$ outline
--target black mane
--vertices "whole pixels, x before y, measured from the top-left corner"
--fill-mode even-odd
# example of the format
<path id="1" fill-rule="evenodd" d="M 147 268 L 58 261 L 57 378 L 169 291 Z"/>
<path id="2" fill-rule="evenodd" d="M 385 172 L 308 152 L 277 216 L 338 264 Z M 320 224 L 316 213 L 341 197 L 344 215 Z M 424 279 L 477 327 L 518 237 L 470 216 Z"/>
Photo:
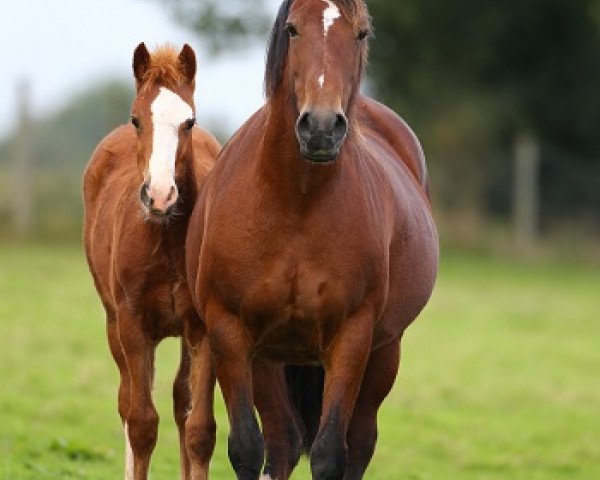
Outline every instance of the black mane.
<path id="1" fill-rule="evenodd" d="M 280 7 L 271 34 L 267 53 L 265 79 L 264 82 L 266 98 L 271 98 L 281 82 L 283 74 L 283 70 L 287 55 L 289 44 L 289 36 L 285 30 L 285 26 L 293 0 L 285 0 Z"/>

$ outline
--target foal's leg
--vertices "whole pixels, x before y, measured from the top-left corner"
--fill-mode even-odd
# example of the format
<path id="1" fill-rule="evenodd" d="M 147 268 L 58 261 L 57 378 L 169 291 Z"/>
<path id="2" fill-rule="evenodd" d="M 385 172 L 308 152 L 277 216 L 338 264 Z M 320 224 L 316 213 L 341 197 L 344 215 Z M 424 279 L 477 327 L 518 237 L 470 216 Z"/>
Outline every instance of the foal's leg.
<path id="1" fill-rule="evenodd" d="M 207 310 L 207 325 L 214 328 L 209 329 L 211 351 L 214 353 L 217 377 L 224 397 L 229 417 L 230 431 L 228 446 L 229 458 L 237 476 L 238 480 L 258 480 L 264 460 L 264 444 L 254 409 L 252 377 L 252 362 L 250 356 L 250 341 L 239 317 L 232 315 L 213 303 Z"/>
<path id="2" fill-rule="evenodd" d="M 118 334 L 118 326 L 115 314 L 107 313 L 107 335 L 110 351 L 117 366 L 120 374 L 120 382 L 118 392 L 118 411 L 123 423 L 126 421 L 126 417 L 129 410 L 129 399 L 130 381 L 127 363 Z"/>
<path id="3" fill-rule="evenodd" d="M 261 418 L 266 451 L 266 461 L 262 478 L 274 480 L 287 480 L 298 462 L 302 448 L 302 436 L 299 421 L 290 403 L 283 365 L 265 361 L 255 361 L 253 367 L 253 382 L 254 402 Z"/>
<path id="4" fill-rule="evenodd" d="M 112 313 L 107 313 L 107 335 L 111 353 L 120 373 L 120 382 L 118 392 L 118 410 L 124 429 L 126 438 L 125 465 L 125 480 L 133 478 L 133 459 L 129 439 L 127 436 L 127 416 L 129 411 L 130 399 L 130 378 L 127 363 L 118 333 L 118 326 L 116 316 Z"/>
<path id="5" fill-rule="evenodd" d="M 118 320 L 119 336 L 127 362 L 130 376 L 130 401 L 129 410 L 126 417 L 125 428 L 129 451 L 127 474 L 127 480 L 147 480 L 150 458 L 157 440 L 158 430 L 158 415 L 154 407 L 151 396 L 154 371 L 154 354 L 155 346 L 143 330 L 143 318 L 140 314 L 134 315 L 126 305 L 118 310 Z"/>
<path id="6" fill-rule="evenodd" d="M 377 413 L 381 404 L 393 386 L 398 369 L 400 341 L 396 340 L 391 343 L 371 353 L 355 409 L 351 421 L 347 436 L 348 450 L 348 463 L 344 480 L 362 480 L 365 471 L 373 455 L 377 438 Z"/>
<path id="7" fill-rule="evenodd" d="M 190 388 L 189 384 L 190 362 L 189 350 L 186 342 L 184 338 L 181 339 L 181 357 L 179 369 L 173 385 L 173 407 L 175 420 L 179 431 L 180 449 L 180 468 L 182 480 L 190 480 L 190 467 L 189 460 L 185 445 L 185 424 L 190 405 Z"/>
<path id="8" fill-rule="evenodd" d="M 216 425 L 213 408 L 214 396 L 214 389 L 216 381 L 212 363 L 208 339 L 203 325 L 199 318 L 186 323 L 184 337 L 188 344 L 190 356 L 190 374 L 189 378 L 191 393 L 191 409 L 185 424 L 185 443 L 190 463 L 190 470 L 191 480 L 207 480 L 209 471 L 209 463 L 214 449 L 216 438 Z"/>
<path id="9" fill-rule="evenodd" d="M 312 447 L 310 461 L 313 480 L 343 480 L 347 465 L 347 454 L 346 438 L 350 420 L 359 391 L 371 347 L 374 317 L 371 309 L 364 308 L 356 314 L 343 320 L 340 329 L 331 343 L 323 360 L 325 371 L 325 379 L 322 414 L 319 431 Z"/>

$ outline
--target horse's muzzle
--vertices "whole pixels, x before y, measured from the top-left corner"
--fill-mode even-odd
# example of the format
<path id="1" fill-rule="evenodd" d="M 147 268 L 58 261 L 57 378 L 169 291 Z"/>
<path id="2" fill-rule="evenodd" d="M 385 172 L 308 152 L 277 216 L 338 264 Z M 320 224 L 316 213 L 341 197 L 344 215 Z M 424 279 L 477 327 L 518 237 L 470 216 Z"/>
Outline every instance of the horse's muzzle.
<path id="1" fill-rule="evenodd" d="M 342 145 L 348 133 L 348 122 L 346 116 L 342 113 L 331 112 L 317 113 L 308 111 L 300 115 L 296 125 L 296 133 L 300 148 L 301 154 L 308 160 L 315 163 L 328 163 L 334 161 L 339 154 Z"/>

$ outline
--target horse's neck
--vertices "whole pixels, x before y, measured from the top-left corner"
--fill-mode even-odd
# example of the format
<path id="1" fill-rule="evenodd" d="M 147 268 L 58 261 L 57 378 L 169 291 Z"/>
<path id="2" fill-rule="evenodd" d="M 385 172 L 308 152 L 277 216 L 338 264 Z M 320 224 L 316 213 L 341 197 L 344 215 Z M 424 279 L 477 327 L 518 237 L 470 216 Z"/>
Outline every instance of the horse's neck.
<path id="1" fill-rule="evenodd" d="M 258 171 L 263 183 L 286 199 L 292 201 L 308 201 L 325 188 L 335 178 L 339 171 L 341 165 L 337 161 L 330 164 L 321 165 L 312 163 L 306 160 L 301 156 L 295 132 L 297 113 L 292 103 L 281 94 L 277 94 L 270 100 L 268 105 L 266 125 L 257 160 L 259 166 Z"/>

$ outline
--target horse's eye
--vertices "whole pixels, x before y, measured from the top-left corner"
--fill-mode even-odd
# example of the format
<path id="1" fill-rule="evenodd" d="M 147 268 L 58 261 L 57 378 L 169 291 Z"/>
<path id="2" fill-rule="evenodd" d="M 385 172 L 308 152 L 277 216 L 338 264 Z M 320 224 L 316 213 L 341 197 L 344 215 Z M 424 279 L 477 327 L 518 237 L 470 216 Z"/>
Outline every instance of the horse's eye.
<path id="1" fill-rule="evenodd" d="M 131 117 L 131 122 L 133 126 L 137 129 L 141 128 L 140 127 L 140 122 L 138 118 L 134 116 Z"/>
<path id="2" fill-rule="evenodd" d="M 368 37 L 370 32 L 368 29 L 363 29 L 365 30 L 362 30 L 358 33 L 357 38 L 360 42 L 361 41 Z"/>
<path id="3" fill-rule="evenodd" d="M 299 36 L 299 32 L 298 31 L 294 25 L 290 23 L 287 23 L 285 27 L 286 31 L 288 32 L 289 36 L 293 38 Z"/>
<path id="4" fill-rule="evenodd" d="M 184 125 L 185 130 L 191 130 L 196 123 L 196 119 L 194 118 L 187 120 Z"/>

